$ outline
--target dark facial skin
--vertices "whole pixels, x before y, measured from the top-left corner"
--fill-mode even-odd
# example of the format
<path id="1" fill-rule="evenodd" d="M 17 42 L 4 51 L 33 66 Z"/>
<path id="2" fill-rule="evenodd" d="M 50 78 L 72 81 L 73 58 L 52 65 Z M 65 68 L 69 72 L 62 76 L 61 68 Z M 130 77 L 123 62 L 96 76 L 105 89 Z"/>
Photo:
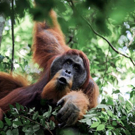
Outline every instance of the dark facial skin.
<path id="1" fill-rule="evenodd" d="M 70 74 L 64 71 L 66 70 L 62 69 L 59 71 L 59 77 L 57 78 L 57 82 L 56 89 L 59 90 L 65 90 L 66 87 L 71 88 L 72 86 L 73 76 Z"/>
<path id="2" fill-rule="evenodd" d="M 62 77 L 61 81 L 65 82 L 67 78 L 73 78 L 72 90 L 75 90 L 81 87 L 85 81 L 87 76 L 87 73 L 85 69 L 83 61 L 81 57 L 77 55 L 67 55 L 69 56 L 65 55 L 67 56 L 62 56 L 55 59 L 52 64 L 51 67 L 51 78 L 60 70 L 62 70 Z"/>

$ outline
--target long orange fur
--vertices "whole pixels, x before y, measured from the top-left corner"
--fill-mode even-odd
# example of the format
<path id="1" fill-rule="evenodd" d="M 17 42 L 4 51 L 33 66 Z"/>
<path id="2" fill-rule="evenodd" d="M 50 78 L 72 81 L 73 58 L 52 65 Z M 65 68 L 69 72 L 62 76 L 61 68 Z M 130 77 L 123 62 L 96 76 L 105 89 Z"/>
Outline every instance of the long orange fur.
<path id="1" fill-rule="evenodd" d="M 81 111 L 80 112 L 79 119 L 81 119 L 88 109 L 90 109 L 97 106 L 98 100 L 99 91 L 97 86 L 90 75 L 89 62 L 89 61 L 86 55 L 81 51 L 75 49 L 71 49 L 70 47 L 66 45 L 65 40 L 65 38 L 57 21 L 57 17 L 55 12 L 51 10 L 50 15 L 52 19 L 53 25 L 50 29 L 50 26 L 49 28 L 46 22 L 42 23 L 39 22 L 35 23 L 34 30 L 33 56 L 34 62 L 39 64 L 40 67 L 43 68 L 43 72 L 38 82 L 32 85 L 24 86 L 26 85 L 21 85 L 17 87 L 14 89 L 13 85 L 7 85 L 13 82 L 17 85 L 19 81 L 17 80 L 20 78 L 13 78 L 12 76 L 8 76 L 5 80 L 4 87 L 0 89 L 1 93 L 5 96 L 0 101 L 0 120 L 2 117 L 2 112 L 6 112 L 9 108 L 9 104 L 13 104 L 13 105 L 17 102 L 23 105 L 25 105 L 29 107 L 34 106 L 41 107 L 38 103 L 41 97 L 43 98 L 52 97 L 56 98 L 56 101 L 60 98 L 65 95 L 72 95 L 78 98 L 72 102 L 77 106 L 78 106 Z M 86 69 L 87 73 L 87 77 L 85 82 L 79 89 L 82 91 L 71 91 L 68 87 L 64 94 L 58 95 L 57 96 L 58 93 L 54 91 L 55 90 L 53 81 L 50 81 L 50 68 L 53 60 L 59 56 L 69 55 L 73 55 L 71 54 L 80 56 L 83 60 L 85 69 Z M 0 73 L 0 79 L 6 78 L 7 74 Z M 8 91 L 6 95 L 4 91 Z M 52 91 L 49 93 L 50 88 Z M 9 92 L 10 90 L 11 88 L 11 92 Z"/>

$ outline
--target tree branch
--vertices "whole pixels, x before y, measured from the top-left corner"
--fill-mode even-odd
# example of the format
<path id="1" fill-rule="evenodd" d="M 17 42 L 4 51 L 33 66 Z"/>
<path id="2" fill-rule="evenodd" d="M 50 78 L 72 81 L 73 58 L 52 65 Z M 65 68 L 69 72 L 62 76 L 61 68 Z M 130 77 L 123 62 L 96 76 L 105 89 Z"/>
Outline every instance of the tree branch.
<path id="1" fill-rule="evenodd" d="M 1 44 L 2 38 L 2 34 L 4 27 L 4 26 L 6 19 L 5 21 L 5 16 L 2 14 L 0 14 L 0 50 L 1 48 Z"/>
<path id="2" fill-rule="evenodd" d="M 23 115 L 19 115 L 19 116 L 29 120 L 30 121 L 41 126 L 42 127 L 44 126 L 42 125 L 38 122 L 37 121 L 33 121 L 33 120 Z M 47 126 L 48 127 L 43 129 L 47 129 L 50 133 L 52 135 L 54 134 L 50 131 L 47 121 L 46 123 Z"/>
<path id="3" fill-rule="evenodd" d="M 11 25 L 12 37 L 12 54 L 11 67 L 11 71 L 13 71 L 14 66 L 13 62 L 14 64 L 14 0 L 12 0 L 12 8 L 11 19 L 11 23 L 12 27 Z"/>
<path id="4" fill-rule="evenodd" d="M 134 66 L 135 66 L 135 63 L 131 57 L 118 51 L 107 39 L 94 30 L 91 24 L 81 15 L 80 14 L 81 17 L 87 24 L 91 29 L 93 32 L 94 33 L 98 36 L 105 40 L 114 51 L 119 54 L 125 57 L 126 58 L 127 58 L 131 61 Z M 73 11 L 77 10 L 76 11 L 78 10 L 76 9 L 72 0 L 69 0 L 70 3 L 69 3 Z"/>

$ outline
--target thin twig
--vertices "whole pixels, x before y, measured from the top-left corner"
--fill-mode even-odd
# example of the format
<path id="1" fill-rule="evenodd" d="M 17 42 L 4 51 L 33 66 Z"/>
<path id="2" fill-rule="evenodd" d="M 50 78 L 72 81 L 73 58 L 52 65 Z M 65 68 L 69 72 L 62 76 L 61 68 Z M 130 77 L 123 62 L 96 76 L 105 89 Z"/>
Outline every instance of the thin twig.
<path id="1" fill-rule="evenodd" d="M 14 66 L 13 61 L 14 63 L 14 0 L 12 0 L 12 8 L 11 19 L 11 23 L 12 27 L 11 25 L 12 37 L 12 54 L 11 67 L 11 71 L 13 71 Z"/>
<path id="2" fill-rule="evenodd" d="M 120 123 L 116 120 L 117 124 L 122 127 L 122 128 L 126 130 L 126 128 Z M 112 122 L 115 120 L 110 120 Z"/>
<path id="3" fill-rule="evenodd" d="M 130 59 L 130 60 L 133 64 L 135 67 L 135 63 L 132 58 L 127 55 L 120 52 L 110 43 L 107 39 L 95 31 L 92 26 L 84 17 L 80 15 L 81 17 L 87 24 L 91 29 L 93 32 L 94 33 L 98 36 L 105 40 L 114 51 L 119 54 L 129 59 Z M 74 12 L 75 8 L 74 4 L 72 0 L 68 0 L 70 1 L 70 5 Z M 76 10 L 77 12 L 77 9 Z"/>
<path id="4" fill-rule="evenodd" d="M 89 25 L 87 26 L 91 26 L 90 27 L 95 34 L 105 40 L 114 51 L 119 54 L 129 59 L 130 59 L 130 60 L 133 64 L 135 67 L 135 63 L 132 58 L 127 55 L 120 52 L 110 43 L 107 39 L 95 31 L 89 22 L 87 22 L 87 20 L 83 17 L 82 17 L 84 21 Z"/>
<path id="5" fill-rule="evenodd" d="M 31 119 L 23 115 L 19 115 L 19 116 L 27 119 L 32 122 L 37 124 L 43 127 L 44 126 L 39 123 L 35 121 L 34 121 Z M 49 130 L 49 127 L 46 121 L 47 128 L 44 129 L 47 129 L 50 133 L 52 135 L 54 134 Z"/>
<path id="6" fill-rule="evenodd" d="M 128 47 L 133 43 L 135 36 L 135 32 L 133 32 L 133 36 L 131 40 L 127 46 Z"/>

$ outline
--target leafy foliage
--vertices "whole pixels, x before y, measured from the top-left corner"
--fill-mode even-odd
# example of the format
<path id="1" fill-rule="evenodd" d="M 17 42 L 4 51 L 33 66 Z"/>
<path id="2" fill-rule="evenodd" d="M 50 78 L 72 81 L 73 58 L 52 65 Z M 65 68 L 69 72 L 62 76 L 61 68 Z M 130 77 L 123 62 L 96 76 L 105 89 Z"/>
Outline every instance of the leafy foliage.
<path id="1" fill-rule="evenodd" d="M 84 129 L 86 130 L 83 130 L 82 134 L 92 134 L 96 135 L 101 134 L 110 135 L 114 134 L 115 135 L 132 135 L 135 131 L 135 108 L 133 108 L 133 104 L 128 100 L 125 100 L 123 96 L 119 94 L 118 99 L 116 100 L 111 99 L 113 104 L 111 105 L 110 106 L 111 101 L 105 104 L 101 104 L 87 112 L 83 119 L 79 120 L 79 123 L 77 124 L 78 128 Z M 49 119 L 53 116 L 55 117 L 60 107 L 58 107 L 54 109 L 50 106 L 49 105 L 48 110 L 44 110 L 36 111 L 35 108 L 28 109 L 28 108 L 22 106 L 17 103 L 15 109 L 11 104 L 10 107 L 10 112 L 5 116 L 3 121 L 0 121 L 0 134 L 4 135 L 7 134 L 17 134 L 15 135 L 23 134 L 27 135 L 28 134 L 33 134 L 37 135 L 41 134 L 42 135 L 46 132 L 48 131 L 47 135 L 48 134 L 52 134 L 57 131 L 59 133 L 57 134 L 63 133 L 63 130 L 58 129 L 57 125 L 52 121 Z M 104 102 L 110 98 L 106 98 L 101 102 Z M 75 133 L 71 131 L 70 132 L 73 135 L 77 133 Z M 64 135 L 68 135 L 68 132 Z"/>
<path id="2" fill-rule="evenodd" d="M 113 100 L 113 105 L 109 105 L 101 104 L 96 107 L 98 108 L 91 109 L 84 117 L 84 119 L 80 120 L 81 123 L 85 123 L 89 128 L 89 133 L 97 134 L 101 135 L 99 134 L 113 135 L 111 134 L 118 135 L 132 135 L 135 131 L 135 108 L 133 108 L 133 104 L 128 100 L 124 100 L 123 95 L 122 97 L 119 93 L 119 96 L 117 100 Z"/>
<path id="3" fill-rule="evenodd" d="M 47 111 L 42 111 L 44 110 L 38 111 L 36 111 L 35 108 L 29 109 L 20 105 L 17 102 L 15 109 L 11 104 L 10 107 L 10 112 L 5 116 L 3 121 L 0 121 L 0 134 L 5 135 L 9 134 L 12 135 L 17 134 L 15 135 L 24 134 L 26 135 L 33 134 L 43 135 L 46 130 L 47 133 L 47 129 L 51 134 L 51 129 L 52 131 L 55 127 L 55 123 L 54 122 L 49 120 L 50 118 L 50 116 L 56 116 L 56 111 L 57 113 L 58 108 L 54 108 L 56 109 L 54 111 L 51 106 L 49 106 Z"/>

